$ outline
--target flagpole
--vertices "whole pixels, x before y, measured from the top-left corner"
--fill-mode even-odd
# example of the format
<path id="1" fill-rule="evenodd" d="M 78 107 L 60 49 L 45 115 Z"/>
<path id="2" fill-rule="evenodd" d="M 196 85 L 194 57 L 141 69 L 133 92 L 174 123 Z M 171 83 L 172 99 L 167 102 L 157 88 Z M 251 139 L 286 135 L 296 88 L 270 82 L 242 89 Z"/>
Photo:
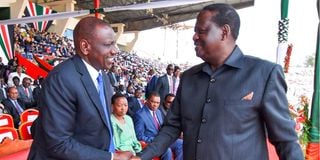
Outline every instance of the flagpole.
<path id="1" fill-rule="evenodd" d="M 99 8 L 100 4 L 100 0 L 94 0 L 94 6 L 95 10 Z M 99 18 L 99 14 L 96 10 L 95 12 L 95 17 L 98 18 Z"/>
<path id="2" fill-rule="evenodd" d="M 306 153 L 306 160 L 319 160 L 320 158 L 320 125 L 319 121 L 320 117 L 319 118 L 320 104 L 320 22 L 318 22 L 317 46 L 316 49 L 315 61 L 314 80 L 314 89 L 312 103 L 311 110 L 311 114 L 310 118 L 311 126 L 309 130 L 310 136 L 310 140 L 307 146 Z M 318 17 L 320 20 L 319 15 L 320 17 L 319 8 L 320 2 L 317 0 L 317 5 Z"/>
<path id="3" fill-rule="evenodd" d="M 288 45 L 287 43 L 288 39 L 288 30 L 289 26 L 288 11 L 289 0 L 281 0 L 281 18 L 279 21 L 278 41 L 277 54 L 276 59 L 276 63 L 281 65 L 284 66 L 284 61 L 286 51 L 287 53 Z"/>

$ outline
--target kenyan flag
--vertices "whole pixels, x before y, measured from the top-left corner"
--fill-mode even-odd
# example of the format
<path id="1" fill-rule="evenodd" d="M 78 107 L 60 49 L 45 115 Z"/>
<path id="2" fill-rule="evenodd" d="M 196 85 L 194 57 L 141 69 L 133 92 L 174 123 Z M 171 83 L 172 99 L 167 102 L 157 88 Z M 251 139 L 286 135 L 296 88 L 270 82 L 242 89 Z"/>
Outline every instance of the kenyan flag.
<path id="1" fill-rule="evenodd" d="M 4 64 L 5 63 L 11 59 L 12 59 L 14 55 L 13 56 L 14 44 L 13 40 L 14 32 L 14 26 L 12 25 L 0 25 L 0 57 L 4 58 L 3 59 Z"/>
<path id="2" fill-rule="evenodd" d="M 47 14 L 57 13 L 57 12 L 53 10 L 46 7 L 41 6 L 31 2 L 32 1 L 29 1 L 24 12 L 25 16 L 29 17 L 30 16 L 49 15 Z M 34 26 L 32 27 L 40 31 L 47 31 L 48 29 L 52 23 L 52 21 L 42 21 L 38 22 L 35 22 L 30 25 Z"/>

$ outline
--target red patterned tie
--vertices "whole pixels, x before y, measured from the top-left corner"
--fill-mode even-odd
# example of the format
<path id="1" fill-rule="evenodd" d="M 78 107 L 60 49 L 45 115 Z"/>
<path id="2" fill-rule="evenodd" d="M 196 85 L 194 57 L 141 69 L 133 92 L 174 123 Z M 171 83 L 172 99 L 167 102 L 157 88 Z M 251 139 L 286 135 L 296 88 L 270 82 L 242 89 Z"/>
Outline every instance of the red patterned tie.
<path id="1" fill-rule="evenodd" d="M 158 130 L 160 129 L 160 125 L 158 121 L 156 116 L 156 112 L 154 110 L 153 112 L 153 117 L 155 125 Z"/>

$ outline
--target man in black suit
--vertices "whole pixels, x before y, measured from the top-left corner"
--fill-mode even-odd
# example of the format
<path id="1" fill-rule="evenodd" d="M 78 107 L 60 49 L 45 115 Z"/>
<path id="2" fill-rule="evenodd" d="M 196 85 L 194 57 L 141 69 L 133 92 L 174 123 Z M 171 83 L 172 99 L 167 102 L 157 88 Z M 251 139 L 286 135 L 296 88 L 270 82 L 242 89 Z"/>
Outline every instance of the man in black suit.
<path id="1" fill-rule="evenodd" d="M 166 74 L 158 78 L 156 85 L 155 91 L 159 93 L 160 95 L 161 102 L 163 102 L 165 95 L 169 94 L 167 93 L 172 93 L 174 92 L 173 85 L 173 74 L 174 68 L 173 64 L 168 64 L 166 70 Z"/>
<path id="2" fill-rule="evenodd" d="M 16 87 L 14 86 L 8 88 L 8 97 L 2 101 L 3 106 L 4 104 L 4 108 L 7 112 L 8 110 L 8 114 L 12 115 L 12 116 L 14 120 L 14 124 L 15 128 L 18 128 L 20 124 L 20 115 L 25 109 L 25 104 L 19 99 L 18 98 L 18 91 Z"/>
<path id="3" fill-rule="evenodd" d="M 20 99 L 24 102 L 27 107 L 27 108 L 31 108 L 35 107 L 35 102 L 33 96 L 31 86 L 30 88 L 31 83 L 31 79 L 27 77 L 24 77 L 22 81 L 22 85 L 20 85 L 17 87 L 19 95 L 19 99 Z"/>
<path id="4" fill-rule="evenodd" d="M 165 123 L 155 139 L 142 151 L 141 160 L 147 160 L 162 152 L 183 133 L 183 156 L 187 159 L 226 160 L 234 159 L 241 160 L 268 160 L 268 151 L 266 141 L 267 137 L 275 147 L 280 160 L 303 160 L 304 157 L 294 128 L 295 124 L 290 116 L 286 94 L 286 84 L 281 66 L 255 57 L 244 55 L 236 43 L 240 26 L 240 17 L 234 8 L 227 4 L 215 3 L 203 8 L 197 17 L 193 38 L 196 55 L 206 61 L 189 69 L 183 73 L 181 79 L 174 102 L 167 114 Z"/>
<path id="5" fill-rule="evenodd" d="M 95 160 L 112 160 L 127 159 L 133 155 L 130 151 L 122 152 L 115 152 L 112 127 L 110 122 L 111 104 L 111 98 L 113 90 L 109 80 L 103 71 L 111 66 L 114 58 L 118 51 L 116 44 L 115 34 L 110 25 L 100 19 L 93 17 L 87 17 L 80 20 L 74 30 L 74 43 L 77 54 L 54 68 L 45 79 L 41 93 L 39 109 L 40 114 L 33 126 L 32 132 L 34 140 L 32 144 L 28 159 L 33 160 L 65 159 L 80 160 L 94 159 Z"/>
<path id="6" fill-rule="evenodd" d="M 5 83 L 4 78 L 0 78 L 0 102 L 1 102 L 5 99 L 7 98 L 7 85 Z"/>
<path id="7" fill-rule="evenodd" d="M 144 106 L 144 100 L 142 99 L 142 95 L 143 93 L 141 88 L 137 88 L 134 93 L 134 97 L 129 97 L 127 98 L 128 102 L 128 112 L 127 114 L 133 118 L 134 114 Z"/>
<path id="8" fill-rule="evenodd" d="M 39 107 L 36 105 L 39 104 L 40 99 L 40 95 L 43 81 L 44 81 L 44 79 L 41 75 L 40 77 L 39 75 L 38 80 L 35 80 L 36 84 L 35 84 L 36 86 L 33 90 L 32 92 L 35 103 L 35 107 Z"/>
<path id="9" fill-rule="evenodd" d="M 159 109 L 161 112 L 163 116 L 163 118 L 164 120 L 166 116 L 168 111 L 169 111 L 170 108 L 174 100 L 175 96 L 174 94 L 170 93 L 166 95 L 164 100 L 162 104 L 160 105 Z"/>
<path id="10" fill-rule="evenodd" d="M 109 78 L 111 84 L 114 88 L 115 91 L 117 91 L 119 86 L 119 76 L 117 74 L 117 69 L 115 65 L 113 65 L 109 70 L 107 74 Z"/>
<path id="11" fill-rule="evenodd" d="M 148 73 L 149 78 L 147 84 L 147 86 L 145 88 L 145 97 L 149 97 L 149 94 L 154 91 L 155 91 L 156 86 L 158 78 L 157 74 L 156 73 L 155 69 L 150 69 Z"/>

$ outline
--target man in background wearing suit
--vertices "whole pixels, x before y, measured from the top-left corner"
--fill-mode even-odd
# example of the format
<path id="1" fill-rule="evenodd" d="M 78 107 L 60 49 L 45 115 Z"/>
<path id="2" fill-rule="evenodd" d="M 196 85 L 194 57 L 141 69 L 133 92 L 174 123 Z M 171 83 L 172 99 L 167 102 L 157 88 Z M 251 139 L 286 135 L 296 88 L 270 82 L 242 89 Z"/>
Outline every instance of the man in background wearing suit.
<path id="1" fill-rule="evenodd" d="M 117 91 L 119 86 L 119 75 L 117 75 L 117 67 L 114 65 L 112 65 L 112 66 L 109 70 L 107 74 L 107 75 L 109 78 L 111 85 L 113 86 L 115 91 Z"/>
<path id="2" fill-rule="evenodd" d="M 34 123 L 32 130 L 34 140 L 32 144 L 28 159 L 33 160 L 66 159 L 64 160 L 86 160 L 90 159 L 99 160 L 118 160 L 127 159 L 133 155 L 130 151 L 119 152 L 115 152 L 112 127 L 110 122 L 111 104 L 111 98 L 113 90 L 109 80 L 103 71 L 112 65 L 113 59 L 118 52 L 115 39 L 115 34 L 110 25 L 100 19 L 93 17 L 86 17 L 79 21 L 74 30 L 74 43 L 77 54 L 73 57 L 55 67 L 44 81 L 40 99 L 40 115 Z"/>
<path id="3" fill-rule="evenodd" d="M 134 121 L 135 130 L 137 138 L 139 141 L 143 141 L 150 144 L 158 133 L 163 123 L 163 119 L 161 111 L 158 109 L 160 104 L 160 98 L 159 94 L 155 92 L 151 92 L 143 108 L 138 111 L 135 115 L 133 119 Z M 183 159 L 182 152 L 182 146 L 183 142 L 181 139 L 177 139 L 169 148 L 166 149 L 162 152 L 155 156 L 160 156 L 161 160 L 171 160 L 172 156 L 172 152 L 173 152 L 176 160 L 181 160 Z"/>
<path id="4" fill-rule="evenodd" d="M 134 117 L 134 114 L 144 106 L 144 100 L 142 98 L 142 93 L 143 95 L 142 89 L 138 87 L 139 88 L 135 89 L 134 95 L 133 97 L 129 97 L 127 98 L 128 102 L 128 112 L 127 114 L 132 117 Z"/>
<path id="5" fill-rule="evenodd" d="M 4 106 L 4 110 L 5 110 L 12 116 L 14 120 L 14 124 L 15 128 L 18 128 L 20 124 L 20 115 L 26 108 L 24 102 L 19 99 L 18 98 L 18 91 L 16 87 L 14 86 L 12 86 L 8 88 L 8 95 L 6 100 L 5 98 L 2 102 L 2 103 Z"/>
<path id="6" fill-rule="evenodd" d="M 32 92 L 33 92 L 30 86 L 31 84 L 31 79 L 27 77 L 24 77 L 22 81 L 22 85 L 20 85 L 17 87 L 19 95 L 19 99 L 20 99 L 24 102 L 27 107 L 27 108 L 31 108 L 35 107 L 35 100 L 34 100 Z"/>
<path id="7" fill-rule="evenodd" d="M 155 68 L 154 70 L 153 68 L 149 70 L 148 73 L 147 84 L 145 88 L 145 97 L 149 97 L 149 94 L 154 91 L 155 91 L 156 86 L 158 78 L 158 76 L 155 70 Z"/>
<path id="8" fill-rule="evenodd" d="M 204 7 L 198 15 L 194 30 L 195 32 L 193 38 L 195 46 L 196 55 L 206 61 L 191 68 L 183 73 L 174 102 L 167 114 L 165 123 L 158 135 L 142 152 L 141 159 L 145 160 L 150 159 L 156 154 L 165 151 L 167 147 L 179 137 L 182 130 L 184 143 L 183 152 L 185 158 L 190 159 L 223 160 L 231 159 L 248 160 L 268 160 L 268 153 L 266 139 L 267 137 L 275 147 L 280 160 L 303 160 L 303 154 L 298 141 L 294 128 L 295 124 L 289 114 L 288 103 L 286 95 L 286 84 L 281 66 L 268 61 L 253 57 L 244 55 L 240 49 L 236 44 L 240 26 L 240 19 L 235 9 L 231 6 L 227 4 L 217 3 Z"/>
<path id="9" fill-rule="evenodd" d="M 165 95 L 169 94 L 167 93 L 172 93 L 174 92 L 173 75 L 174 68 L 173 64 L 168 64 L 166 70 L 166 74 L 165 74 L 158 78 L 156 85 L 155 91 L 159 93 L 160 95 L 161 103 L 164 99 Z"/>
<path id="10" fill-rule="evenodd" d="M 1 102 L 5 99 L 7 98 L 7 85 L 5 83 L 4 78 L 0 78 L 0 102 Z"/>
<path id="11" fill-rule="evenodd" d="M 43 80 L 44 82 L 44 78 L 41 76 L 39 76 L 37 80 L 33 81 L 36 82 L 36 87 L 34 88 L 32 92 L 35 103 L 35 106 L 38 107 L 37 105 L 38 105 L 40 100 L 40 96 Z"/>
<path id="12" fill-rule="evenodd" d="M 162 104 L 160 105 L 159 109 L 161 112 L 163 116 L 163 118 L 165 118 L 167 114 L 167 113 L 171 106 L 174 100 L 175 96 L 174 94 L 170 93 L 166 95 Z"/>

